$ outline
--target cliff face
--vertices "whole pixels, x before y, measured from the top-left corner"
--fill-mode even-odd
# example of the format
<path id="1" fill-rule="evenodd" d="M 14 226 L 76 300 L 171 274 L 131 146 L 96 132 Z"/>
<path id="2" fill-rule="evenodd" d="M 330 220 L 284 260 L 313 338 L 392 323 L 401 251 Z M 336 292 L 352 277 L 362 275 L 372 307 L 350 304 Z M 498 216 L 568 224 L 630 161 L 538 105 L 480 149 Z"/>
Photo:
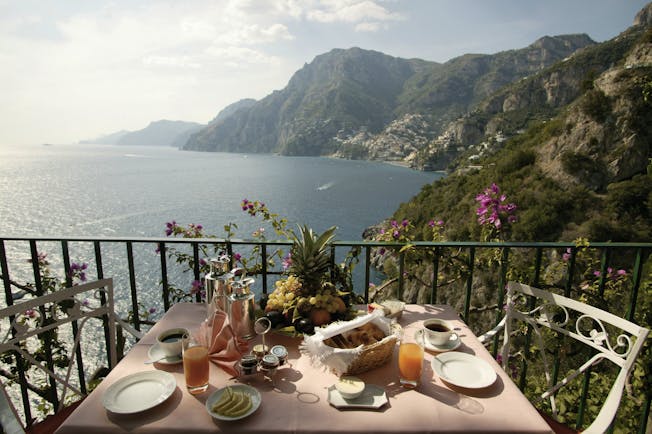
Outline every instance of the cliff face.
<path id="1" fill-rule="evenodd" d="M 363 158 L 400 160 L 416 166 L 424 166 L 426 149 L 430 140 L 440 134 L 446 124 L 468 111 L 470 107 L 505 85 L 534 73 L 593 43 L 585 34 L 543 38 L 526 48 L 489 55 L 464 55 L 443 64 L 414 59 L 401 59 L 362 49 L 335 50 L 319 56 L 294 74 L 286 88 L 275 92 L 260 101 L 231 113 L 228 117 L 217 119 L 186 143 L 185 149 L 251 152 L 275 152 L 287 155 L 337 155 L 349 158 Z"/>

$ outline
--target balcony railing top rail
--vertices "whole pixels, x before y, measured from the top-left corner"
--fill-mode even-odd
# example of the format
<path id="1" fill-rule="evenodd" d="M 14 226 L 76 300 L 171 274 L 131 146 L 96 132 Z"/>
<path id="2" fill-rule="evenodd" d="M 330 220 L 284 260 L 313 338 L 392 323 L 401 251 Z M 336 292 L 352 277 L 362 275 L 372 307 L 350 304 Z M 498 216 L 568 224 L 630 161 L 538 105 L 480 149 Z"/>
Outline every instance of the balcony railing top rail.
<path id="1" fill-rule="evenodd" d="M 479 329 L 479 318 L 486 322 L 488 316 L 495 324 L 501 316 L 510 261 L 522 261 L 525 256 L 528 262 L 528 284 L 539 285 L 550 257 L 568 254 L 563 277 L 557 284 L 564 296 L 577 296 L 577 276 L 586 270 L 577 270 L 576 257 L 580 249 L 574 242 L 425 242 L 417 241 L 410 244 L 418 251 L 423 252 L 427 260 L 422 262 L 430 274 L 429 281 L 420 278 L 418 285 L 424 287 L 426 296 L 410 302 L 453 303 L 469 326 L 479 334 L 486 330 Z M 187 246 L 193 269 L 185 278 L 188 288 L 190 280 L 201 280 L 202 276 L 199 265 L 202 253 L 199 247 L 205 245 L 220 245 L 230 254 L 234 249 L 259 247 L 260 292 L 268 293 L 269 278 L 279 278 L 283 271 L 266 265 L 272 249 L 289 247 L 293 242 L 287 240 L 255 240 L 215 238 L 118 237 L 0 236 L 0 267 L 7 305 L 13 304 L 12 282 L 7 249 L 9 243 L 15 251 L 15 244 L 28 243 L 35 289 L 39 290 L 41 286 L 38 259 L 41 243 L 60 243 L 62 268 L 67 280 L 71 265 L 71 251 L 78 249 L 78 243 L 91 246 L 97 278 L 102 280 L 108 268 L 103 253 L 109 245 L 124 246 L 128 276 L 116 276 L 116 292 L 127 293 L 123 301 L 130 313 L 134 328 L 138 331 L 148 323 L 139 314 L 144 285 L 138 280 L 145 266 L 135 261 L 140 257 L 134 254 L 134 245 L 156 246 L 163 253 L 168 246 Z M 629 288 L 621 295 L 624 311 L 614 313 L 634 322 L 643 315 L 640 311 L 641 292 L 644 300 L 650 297 L 649 287 L 641 288 L 652 280 L 646 265 L 652 249 L 652 243 L 596 242 L 584 247 L 596 253 L 599 296 L 603 296 L 608 284 L 607 271 L 615 264 L 627 263 Z M 332 243 L 331 255 L 333 264 L 345 249 L 358 249 L 361 268 L 358 272 L 356 293 L 366 302 L 370 301 L 370 284 L 373 279 L 374 262 L 372 258 L 374 249 L 384 248 L 394 252 L 395 267 L 394 296 L 401 299 L 407 296 L 406 287 L 414 283 L 413 275 L 408 279 L 409 263 L 403 248 L 405 243 L 366 241 L 336 241 Z M 480 267 L 477 263 L 482 254 L 491 249 L 499 260 L 493 271 L 496 275 L 489 278 L 494 289 L 490 306 L 477 306 L 487 295 L 477 295 L 479 275 L 487 272 L 487 267 Z M 171 303 L 169 270 L 174 266 L 166 254 L 160 254 L 158 261 L 149 261 L 148 267 L 156 266 L 161 278 L 154 283 L 160 287 L 160 301 L 166 311 Z M 441 272 L 446 265 L 444 256 L 452 250 L 465 253 L 456 259 L 463 265 L 459 281 L 452 290 L 449 282 L 442 281 Z M 652 392 L 646 391 L 642 405 L 638 432 L 645 433 L 652 399 Z M 580 398 L 584 407 L 589 391 L 586 385 Z M 524 389 L 527 383 L 525 370 L 521 372 L 520 385 Z M 576 425 L 581 426 L 584 417 L 580 414 Z M 531 252 L 526 255 L 512 253 L 522 251 Z M 499 343 L 495 340 L 493 347 L 495 352 Z M 151 278 L 146 289 L 152 284 Z"/>

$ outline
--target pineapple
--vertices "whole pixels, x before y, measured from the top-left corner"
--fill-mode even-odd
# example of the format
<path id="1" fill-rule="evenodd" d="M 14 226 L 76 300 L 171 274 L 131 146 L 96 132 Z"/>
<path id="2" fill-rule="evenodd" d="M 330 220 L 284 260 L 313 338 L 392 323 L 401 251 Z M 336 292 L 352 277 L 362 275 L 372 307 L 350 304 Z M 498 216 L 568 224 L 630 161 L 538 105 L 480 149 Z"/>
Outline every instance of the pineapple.
<path id="1" fill-rule="evenodd" d="M 328 229 L 322 234 L 318 236 L 312 229 L 304 225 L 299 227 L 300 233 L 300 238 L 293 234 L 294 241 L 291 252 L 292 263 L 288 270 L 290 274 L 297 276 L 301 281 L 306 295 L 314 294 L 321 289 L 322 282 L 327 279 L 331 259 L 328 244 L 333 240 L 336 227 L 332 227 Z"/>

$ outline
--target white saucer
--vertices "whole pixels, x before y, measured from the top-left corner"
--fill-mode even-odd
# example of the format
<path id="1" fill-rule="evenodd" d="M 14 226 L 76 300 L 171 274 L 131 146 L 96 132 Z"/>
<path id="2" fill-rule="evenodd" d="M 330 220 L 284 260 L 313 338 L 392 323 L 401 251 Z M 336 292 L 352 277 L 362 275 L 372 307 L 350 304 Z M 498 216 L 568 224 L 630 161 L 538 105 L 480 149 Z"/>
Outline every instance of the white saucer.
<path id="1" fill-rule="evenodd" d="M 354 399 L 346 399 L 341 396 L 335 385 L 330 386 L 328 389 L 328 402 L 337 409 L 344 408 L 377 409 L 388 403 L 387 396 L 384 389 L 378 386 L 371 384 L 366 384 L 364 390 L 361 395 Z"/>
<path id="2" fill-rule="evenodd" d="M 170 356 L 163 358 L 165 355 L 161 350 L 160 346 L 156 343 L 149 348 L 148 353 L 149 360 L 158 360 L 154 363 L 157 363 L 165 365 L 169 365 L 181 363 L 183 360 L 181 354 L 174 356 Z"/>
<path id="3" fill-rule="evenodd" d="M 429 351 L 440 352 L 446 352 L 454 350 L 458 348 L 461 344 L 461 340 L 457 334 L 453 333 L 450 337 L 448 342 L 442 345 L 434 345 L 428 341 L 429 340 L 424 339 L 424 345 L 425 349 Z M 424 332 L 421 330 L 417 330 L 414 336 L 416 340 L 420 339 L 417 336 Z"/>

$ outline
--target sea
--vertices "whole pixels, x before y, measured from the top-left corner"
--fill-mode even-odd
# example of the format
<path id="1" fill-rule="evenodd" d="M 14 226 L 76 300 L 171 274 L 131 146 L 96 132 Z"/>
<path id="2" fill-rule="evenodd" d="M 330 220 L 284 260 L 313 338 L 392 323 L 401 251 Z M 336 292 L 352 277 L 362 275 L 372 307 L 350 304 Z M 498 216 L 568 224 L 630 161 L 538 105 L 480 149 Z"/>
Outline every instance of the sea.
<path id="1" fill-rule="evenodd" d="M 164 237 L 167 222 L 174 221 L 181 225 L 201 224 L 206 235 L 225 237 L 224 226 L 235 222 L 237 238 L 251 239 L 253 232 L 263 227 L 268 239 L 278 239 L 271 227 L 241 210 L 242 199 L 264 202 L 270 211 L 288 220 L 288 228 L 305 223 L 319 233 L 333 225 L 337 227 L 336 240 L 361 241 L 363 230 L 389 217 L 401 203 L 409 200 L 425 185 L 442 177 L 443 173 L 418 171 L 396 165 L 378 162 L 345 160 L 323 157 L 290 157 L 274 155 L 194 152 L 168 147 L 77 144 L 66 145 L 0 146 L 0 237 L 76 236 L 93 237 Z M 152 305 L 160 311 L 160 262 L 151 244 L 135 252 L 137 289 L 145 307 Z M 103 252 L 105 276 L 113 276 L 116 281 L 117 298 L 128 305 L 129 283 L 122 246 L 108 245 Z M 18 281 L 32 281 L 28 244 L 8 240 L 5 245 L 9 260 L 11 277 Z M 54 273 L 61 273 L 61 246 L 56 243 L 39 243 L 39 250 L 47 254 Z M 94 263 L 92 246 L 71 243 L 70 250 L 71 261 Z M 179 275 L 180 286 L 187 284 L 188 273 Z M 94 272 L 92 264 L 87 271 L 90 279 Z"/>

